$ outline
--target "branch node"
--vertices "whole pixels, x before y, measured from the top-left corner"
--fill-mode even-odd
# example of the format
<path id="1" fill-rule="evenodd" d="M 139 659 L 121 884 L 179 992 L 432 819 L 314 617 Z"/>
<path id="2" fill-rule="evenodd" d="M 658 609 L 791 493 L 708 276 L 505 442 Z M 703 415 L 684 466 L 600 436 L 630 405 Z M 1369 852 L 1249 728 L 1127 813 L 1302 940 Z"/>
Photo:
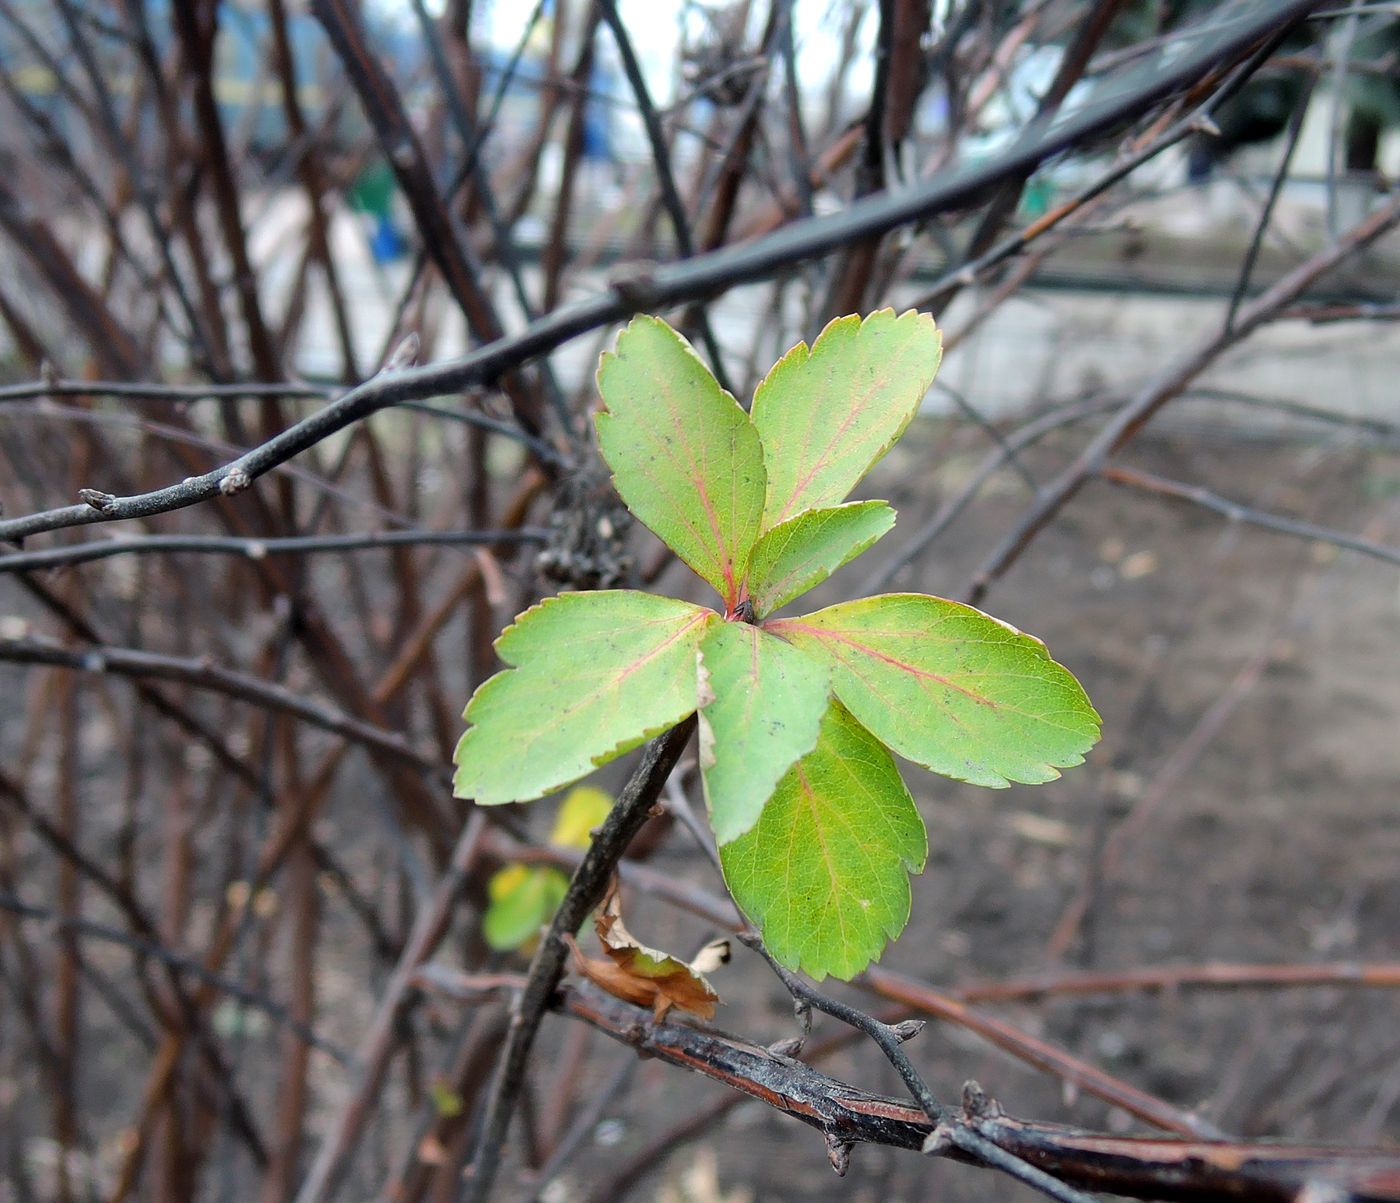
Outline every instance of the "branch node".
<path id="1" fill-rule="evenodd" d="M 962 1096 L 962 1107 L 967 1118 L 973 1120 L 992 1120 L 1002 1118 L 1005 1113 L 998 1102 L 986 1094 L 978 1082 L 974 1080 L 969 1080 L 964 1084 Z"/>
<path id="2" fill-rule="evenodd" d="M 226 497 L 234 496 L 250 487 L 252 479 L 244 468 L 234 467 L 219 481 L 219 492 Z"/>
<path id="3" fill-rule="evenodd" d="M 890 1027 L 890 1031 L 894 1038 L 902 1044 L 906 1043 L 921 1034 L 928 1024 L 926 1020 L 906 1020 Z"/>
<path id="4" fill-rule="evenodd" d="M 100 513 L 107 514 L 114 508 L 117 498 L 112 494 L 93 489 L 82 488 L 78 492 L 78 497 L 84 503 Z"/>
<path id="5" fill-rule="evenodd" d="M 824 1135 L 827 1156 L 832 1168 L 838 1177 L 844 1177 L 849 1169 L 851 1151 L 854 1143 L 827 1131 Z"/>
<path id="6" fill-rule="evenodd" d="M 1320 1181 L 1310 1181 L 1305 1183 L 1296 1196 L 1295 1203 L 1347 1203 L 1356 1197 L 1353 1193 L 1332 1183 Z"/>
<path id="7" fill-rule="evenodd" d="M 415 331 L 410 331 L 395 347 L 380 369 L 379 376 L 395 374 L 413 366 L 417 362 L 421 344 L 419 334 Z"/>
<path id="8" fill-rule="evenodd" d="M 954 1147 L 954 1141 L 951 1129 L 947 1124 L 938 1124 L 924 1140 L 920 1151 L 927 1156 L 939 1156 L 944 1154 Z"/>
<path id="9" fill-rule="evenodd" d="M 610 277 L 609 286 L 614 295 L 633 312 L 646 312 L 657 308 L 656 284 L 651 265 L 633 264 L 620 269 Z"/>

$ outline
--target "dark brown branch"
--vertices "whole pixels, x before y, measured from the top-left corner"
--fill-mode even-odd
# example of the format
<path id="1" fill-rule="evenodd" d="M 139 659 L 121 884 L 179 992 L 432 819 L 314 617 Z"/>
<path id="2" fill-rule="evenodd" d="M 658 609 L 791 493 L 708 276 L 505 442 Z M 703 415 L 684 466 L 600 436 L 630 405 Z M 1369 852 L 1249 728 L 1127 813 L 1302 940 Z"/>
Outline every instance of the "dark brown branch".
<path id="1" fill-rule="evenodd" d="M 173 554 L 177 553 L 243 556 L 254 561 L 275 554 L 337 553 L 395 547 L 434 546 L 492 546 L 542 542 L 549 535 L 545 528 L 522 528 L 508 531 L 440 531 L 412 530 L 315 536 L 272 537 L 265 539 L 225 536 L 157 535 L 123 537 L 37 551 L 0 555 L 0 573 L 4 573 L 69 566 L 121 555 Z"/>
<path id="2" fill-rule="evenodd" d="M 625 288 L 557 309 L 513 336 L 502 337 L 461 358 L 378 377 L 358 387 L 234 461 L 164 489 L 126 498 L 100 496 L 100 506 L 81 504 L 0 522 L 0 540 L 16 540 L 41 531 L 167 512 L 241 490 L 259 476 L 347 426 L 397 402 L 437 396 L 485 383 L 577 336 L 642 309 L 660 310 L 677 303 L 705 298 L 856 241 L 959 207 L 990 186 L 1143 112 L 1216 65 L 1248 51 L 1265 31 L 1318 5 L 1321 0 L 1281 0 L 1227 26 L 1216 39 L 1203 38 L 1164 69 L 1152 64 L 1103 101 L 1088 104 L 1035 141 L 990 162 L 943 174 L 912 188 L 868 198 L 835 215 L 802 220 L 757 241 L 712 252 L 658 269 L 644 280 L 630 280 Z M 1387 209 L 1364 223 L 1377 236 Z"/>
<path id="3" fill-rule="evenodd" d="M 1096 1067 L 1002 1019 L 979 1011 L 951 995 L 905 976 L 876 966 L 868 969 L 861 980 L 880 997 L 912 1007 L 919 1012 L 961 1026 L 1022 1061 L 1113 1104 L 1157 1128 L 1185 1136 L 1206 1139 L 1223 1138 L 1224 1132 L 1206 1119 L 1136 1087 Z"/>
<path id="4" fill-rule="evenodd" d="M 104 646 L 79 650 L 31 638 L 0 638 L 0 661 L 56 666 L 86 672 L 178 681 L 224 694 L 275 711 L 283 712 L 408 764 L 426 774 L 445 782 L 449 778 L 446 766 L 417 750 L 402 736 L 306 698 L 285 687 L 221 667 L 205 659 L 178 658 L 131 648 Z"/>
<path id="5" fill-rule="evenodd" d="M 353 1088 L 341 1106 L 297 1196 L 297 1203 L 312 1203 L 329 1197 L 346 1167 L 352 1148 L 362 1129 L 396 1043 L 395 1034 L 416 970 L 442 939 L 466 877 L 478 857 L 486 825 L 480 809 L 471 817 L 458 839 L 446 869 L 425 908 L 420 913 L 381 998 L 357 1058 L 359 1072 Z"/>
<path id="6" fill-rule="evenodd" d="M 500 343 L 504 338 L 503 326 L 492 299 L 482 285 L 478 266 L 455 228 L 435 184 L 425 153 L 395 86 L 369 48 L 358 9 L 342 0 L 312 0 L 311 10 L 324 27 L 354 87 L 417 223 L 425 250 L 439 270 L 475 334 L 483 343 Z M 518 421 L 528 433 L 539 434 L 542 414 L 539 399 L 519 376 L 505 371 L 500 375 Z"/>
<path id="7" fill-rule="evenodd" d="M 102 923 L 80 917 L 66 917 L 44 908 L 32 905 L 9 893 L 0 892 L 0 909 L 17 917 L 57 928 L 76 935 L 126 948 L 136 957 L 158 960 L 180 974 L 193 977 L 243 1005 L 264 1013 L 275 1022 L 285 1026 L 311 1045 L 345 1066 L 351 1061 L 348 1051 L 296 1020 L 284 1005 L 224 975 L 210 972 L 196 959 L 178 953 L 156 940 L 128 933 Z"/>
<path id="8" fill-rule="evenodd" d="M 874 965 L 858 979 L 858 984 L 880 997 L 965 1028 L 1014 1057 L 1102 1099 L 1163 1130 L 1189 1136 L 1213 1138 L 1223 1133 L 1204 1119 L 1137 1088 L 999 1018 L 988 1016 L 966 1005 L 963 995 L 956 990 L 942 991 Z M 731 901 L 644 865 L 625 861 L 619 867 L 623 881 L 724 928 L 741 931 L 745 925 Z M 491 844 L 504 858 L 572 865 L 577 863 L 578 854 L 564 849 L 527 847 L 498 831 L 490 835 Z"/>
<path id="9" fill-rule="evenodd" d="M 951 1119 L 1003 1150 L 1062 1181 L 1082 1188 L 1141 1198 L 1211 1201 L 1227 1198 L 1253 1203 L 1295 1203 L 1305 1188 L 1329 1188 L 1358 1203 L 1396 1203 L 1400 1198 L 1400 1152 L 1311 1145 L 1119 1137 L 1010 1117 L 973 1087 L 965 1092 L 963 1108 Z M 552 1007 L 652 1056 L 735 1089 L 817 1129 L 838 1144 L 870 1143 L 912 1150 L 922 1149 L 936 1128 L 918 1106 L 907 1101 L 871 1094 L 744 1039 L 675 1023 L 654 1023 L 648 1012 L 586 988 L 567 988 L 554 995 Z M 452 971 L 435 967 L 426 984 L 452 994 Z M 956 1147 L 935 1150 L 961 1161 L 977 1160 Z M 478 988 L 466 996 L 481 997 Z"/>
<path id="10" fill-rule="evenodd" d="M 1189 988 L 1230 989 L 1340 987 L 1400 989 L 1400 962 L 1350 962 L 1311 964 L 1247 964 L 1209 962 L 1198 964 L 1156 966 L 1135 969 L 1035 974 L 951 989 L 946 992 L 961 1001 L 974 1003 L 1034 1001 L 1045 998 L 1142 991 L 1175 991 Z"/>
<path id="11" fill-rule="evenodd" d="M 696 724 L 693 717 L 652 741 L 573 875 L 567 893 L 532 960 L 528 981 L 513 1011 L 508 1046 L 503 1050 L 486 1104 L 466 1187 L 466 1203 L 479 1203 L 488 1195 L 500 1162 L 504 1142 L 542 1016 L 563 975 L 567 947 L 564 937 L 575 935 L 589 912 L 601 902 L 609 880 L 631 841 L 647 821 Z M 297 1203 L 320 1203 L 314 1195 L 299 1198 Z"/>

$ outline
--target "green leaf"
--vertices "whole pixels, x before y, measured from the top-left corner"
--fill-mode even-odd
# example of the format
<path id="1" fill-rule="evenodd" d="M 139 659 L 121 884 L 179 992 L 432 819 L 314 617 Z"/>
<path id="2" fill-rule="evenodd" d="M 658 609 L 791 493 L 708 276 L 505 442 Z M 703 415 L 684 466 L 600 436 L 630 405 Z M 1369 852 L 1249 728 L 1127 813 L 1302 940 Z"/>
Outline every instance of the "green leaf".
<path id="1" fill-rule="evenodd" d="M 753 544 L 758 536 L 766 486 L 762 447 L 752 421 L 731 395 L 723 390 L 687 342 L 659 318 L 637 317 L 619 334 L 615 352 L 602 355 L 596 381 L 607 411 L 596 416 L 600 451 L 612 471 L 617 491 L 630 510 L 733 606 L 737 601 Z"/>
<path id="2" fill-rule="evenodd" d="M 794 763 L 814 747 L 829 694 L 829 669 L 817 660 L 752 625 L 728 621 L 712 626 L 701 645 L 700 764 L 711 824 L 719 844 L 724 845 L 751 829 L 780 779 Z"/>
<path id="3" fill-rule="evenodd" d="M 818 745 L 785 775 L 752 831 L 719 849 L 726 882 L 739 907 L 759 926 L 768 949 L 780 963 L 821 979 L 829 973 L 847 980 L 867 967 L 907 923 L 911 901 L 908 873 L 921 871 L 928 851 L 924 825 L 888 751 L 835 700 L 823 718 Z"/>
<path id="4" fill-rule="evenodd" d="M 556 817 L 549 839 L 550 844 L 560 847 L 586 849 L 591 844 L 593 831 L 603 823 L 614 803 L 614 799 L 605 791 L 593 786 L 581 785 L 573 788 L 565 798 Z"/>
<path id="5" fill-rule="evenodd" d="M 524 612 L 496 641 L 496 651 L 509 668 L 479 686 L 463 714 L 471 725 L 457 744 L 454 794 L 488 804 L 531 800 L 559 789 L 681 721 L 696 710 L 695 671 L 699 642 L 716 613 L 693 604 L 633 591 L 599 591 L 559 595 Z"/>
<path id="6" fill-rule="evenodd" d="M 465 1104 L 460 1094 L 456 1092 L 448 1082 L 442 1079 L 436 1079 L 429 1085 L 429 1094 L 436 1113 L 443 1118 L 454 1118 L 462 1114 Z"/>
<path id="7" fill-rule="evenodd" d="M 526 866 L 519 863 L 508 865 L 494 874 L 488 882 L 488 905 L 482 917 L 482 933 L 488 945 L 498 951 L 508 951 L 520 948 L 538 935 L 540 928 L 551 919 L 567 891 L 569 878 L 554 867 Z"/>
<path id="8" fill-rule="evenodd" d="M 1002 788 L 1011 782 L 1040 783 L 1059 777 L 1058 769 L 1078 764 L 1100 736 L 1100 719 L 1074 676 L 1051 659 L 1043 643 L 969 606 L 916 593 L 873 597 L 833 606 L 804 617 L 770 622 L 767 628 L 815 655 L 823 656 L 833 669 L 833 691 L 864 726 L 897 753 L 936 772 L 979 785 Z"/>
<path id="9" fill-rule="evenodd" d="M 883 536 L 894 525 L 895 511 L 882 501 L 866 501 L 804 512 L 775 526 L 762 535 L 752 552 L 748 582 L 749 594 L 759 617 L 770 613 L 816 586 Z"/>
<path id="10" fill-rule="evenodd" d="M 768 482 L 763 519 L 766 530 L 804 511 L 839 504 L 903 433 L 930 387 L 941 360 L 941 335 L 928 315 L 909 311 L 897 317 L 887 308 L 862 319 L 855 315 L 832 320 L 810 349 L 800 342 L 773 367 L 755 393 L 751 418 L 762 440 Z"/>

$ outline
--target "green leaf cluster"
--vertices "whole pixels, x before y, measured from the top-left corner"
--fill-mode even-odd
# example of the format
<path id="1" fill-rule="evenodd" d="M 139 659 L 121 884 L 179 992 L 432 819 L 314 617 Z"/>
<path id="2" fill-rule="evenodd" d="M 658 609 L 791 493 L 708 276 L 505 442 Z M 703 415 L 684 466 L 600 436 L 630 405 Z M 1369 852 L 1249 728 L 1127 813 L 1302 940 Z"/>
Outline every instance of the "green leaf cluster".
<path id="1" fill-rule="evenodd" d="M 1080 761 L 1099 736 L 1099 719 L 1079 684 L 1035 639 L 969 606 L 916 593 L 872 597 L 789 618 L 774 613 L 831 575 L 891 530 L 895 512 L 883 501 L 847 502 L 849 493 L 905 431 L 932 383 L 941 358 L 941 336 L 926 314 L 883 311 L 833 320 L 810 347 L 801 342 L 772 367 L 747 412 L 719 384 L 685 340 L 659 318 L 634 318 L 599 364 L 598 444 L 625 505 L 721 596 L 718 610 L 629 590 L 564 594 L 519 615 L 495 645 L 507 668 L 479 687 L 464 712 L 469 725 L 456 750 L 455 792 L 487 804 L 531 800 L 569 784 L 698 711 L 703 787 L 728 886 L 779 962 L 817 976 L 851 977 L 865 968 L 902 929 L 910 913 L 909 877 L 926 863 L 927 835 L 892 754 L 956 779 L 990 787 L 1049 781 Z"/>

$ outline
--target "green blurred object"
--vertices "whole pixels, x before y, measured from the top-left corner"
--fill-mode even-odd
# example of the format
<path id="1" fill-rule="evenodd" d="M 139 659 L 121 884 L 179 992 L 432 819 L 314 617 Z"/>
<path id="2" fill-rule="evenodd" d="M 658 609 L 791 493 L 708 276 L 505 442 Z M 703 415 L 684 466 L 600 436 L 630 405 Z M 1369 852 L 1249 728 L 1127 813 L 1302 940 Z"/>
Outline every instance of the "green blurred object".
<path id="1" fill-rule="evenodd" d="M 530 866 L 512 863 L 494 875 L 488 884 L 489 904 L 482 921 L 482 931 L 487 944 L 496 951 L 508 951 L 523 948 L 538 936 L 540 930 L 552 917 L 568 888 L 568 876 L 552 866 Z"/>
<path id="2" fill-rule="evenodd" d="M 1037 175 L 1025 187 L 1021 203 L 1021 213 L 1027 218 L 1033 220 L 1039 218 L 1049 211 L 1053 198 L 1053 185 L 1046 179 Z"/>
<path id="3" fill-rule="evenodd" d="M 386 160 L 376 160 L 366 165 L 349 189 L 347 195 L 351 207 L 372 217 L 374 225 L 370 238 L 370 248 L 376 263 L 388 263 L 400 258 L 405 253 L 406 243 L 393 221 L 393 202 L 397 184 L 393 171 Z"/>
<path id="4" fill-rule="evenodd" d="M 349 188 L 347 194 L 350 205 L 356 210 L 382 217 L 390 213 L 397 182 L 390 166 L 386 160 L 376 160 L 367 164 Z"/>

